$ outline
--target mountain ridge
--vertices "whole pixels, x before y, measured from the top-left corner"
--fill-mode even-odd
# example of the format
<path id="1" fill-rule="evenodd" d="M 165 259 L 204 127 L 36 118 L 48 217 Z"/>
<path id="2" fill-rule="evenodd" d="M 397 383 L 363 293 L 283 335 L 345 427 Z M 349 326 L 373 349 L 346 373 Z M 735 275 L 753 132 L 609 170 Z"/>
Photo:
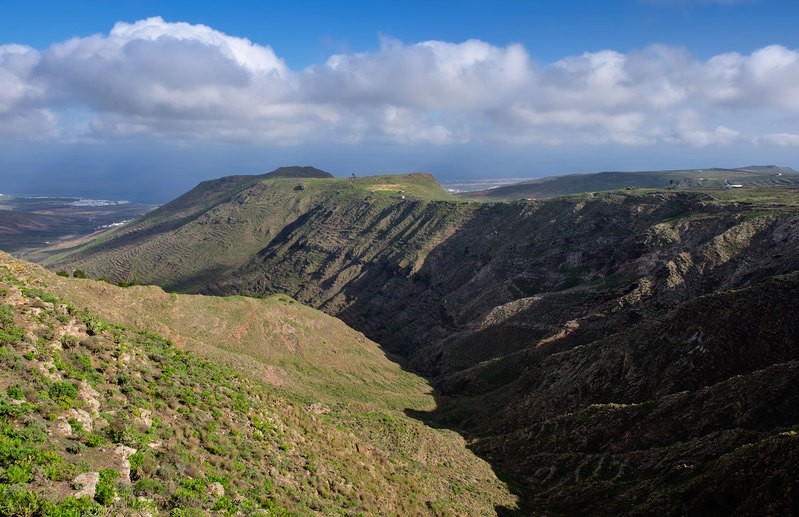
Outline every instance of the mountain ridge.
<path id="1" fill-rule="evenodd" d="M 696 189 L 716 190 L 724 188 L 726 180 L 738 184 L 742 182 L 748 187 L 799 187 L 799 173 L 789 167 L 769 165 L 767 166 L 751 166 L 732 169 L 714 167 L 705 169 L 680 169 L 657 171 L 607 171 L 546 177 L 497 187 L 486 190 L 457 194 L 461 199 L 480 201 L 508 201 L 532 198 L 539 199 L 578 194 L 587 192 L 630 189 Z"/>

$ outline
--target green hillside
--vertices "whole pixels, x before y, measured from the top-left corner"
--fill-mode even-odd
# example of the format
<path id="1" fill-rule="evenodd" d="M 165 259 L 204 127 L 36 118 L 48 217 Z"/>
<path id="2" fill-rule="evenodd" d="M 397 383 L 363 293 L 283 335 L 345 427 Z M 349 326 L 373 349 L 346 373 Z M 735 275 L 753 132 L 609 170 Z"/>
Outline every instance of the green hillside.
<path id="1" fill-rule="evenodd" d="M 101 246 L 63 257 L 58 269 L 82 269 L 118 282 L 132 266 L 143 281 L 205 293 L 258 297 L 284 295 L 337 317 L 401 358 L 404 366 L 424 375 L 434 388 L 435 409 L 423 409 L 390 393 L 385 398 L 390 407 L 405 404 L 408 413 L 432 426 L 455 430 L 468 438 L 469 448 L 491 464 L 520 497 L 519 514 L 711 514 L 792 513 L 793 474 L 799 467 L 799 337 L 792 322 L 799 316 L 799 195 L 791 188 L 618 190 L 512 203 L 462 203 L 372 192 L 350 180 L 319 180 L 281 197 L 270 197 L 273 187 L 248 192 L 248 197 L 230 196 L 182 221 L 173 209 L 161 213 L 176 226 L 139 235 L 137 247 L 129 247 L 121 231 Z M 255 247 L 228 240 L 227 255 L 215 250 L 219 240 L 264 219 L 273 227 Z M 385 389 L 357 390 L 343 383 L 336 388 L 358 404 Z M 215 274 L 204 276 L 181 265 L 207 261 Z M 289 366 L 284 369 L 312 392 L 320 390 Z M 215 226 L 197 224 L 211 212 L 220 216 Z M 167 315 L 178 306 L 154 304 Z M 223 262 L 234 253 L 241 258 L 237 264 Z M 158 243 L 158 254 L 146 250 Z"/>
<path id="2" fill-rule="evenodd" d="M 543 178 L 499 187 L 482 191 L 459 194 L 460 198 L 481 201 L 508 201 L 524 199 L 540 199 L 591 192 L 632 189 L 723 190 L 726 181 L 733 184 L 739 184 L 748 189 L 754 189 L 766 187 L 799 187 L 799 173 L 787 167 L 769 166 L 751 166 L 734 169 L 726 169 L 720 168 L 632 172 L 604 172 L 588 174 L 575 174 Z"/>
<path id="3" fill-rule="evenodd" d="M 427 514 L 444 515 L 491 514 L 496 507 L 513 506 L 515 501 L 486 464 L 468 452 L 462 439 L 453 432 L 434 430 L 406 416 L 403 409 L 429 409 L 434 405 L 427 383 L 389 362 L 374 345 L 336 320 L 281 297 L 268 300 L 214 299 L 168 295 L 155 288 L 122 289 L 89 280 L 65 279 L 1 253 L 0 258 L 0 512 L 4 515 L 201 515 Z M 170 340 L 144 330 L 152 326 L 169 332 Z"/>
<path id="4" fill-rule="evenodd" d="M 106 233 L 88 243 L 66 251 L 61 248 L 43 262 L 53 268 L 87 269 L 94 278 L 105 277 L 117 281 L 154 283 L 178 291 L 195 292 L 219 277 L 222 271 L 242 266 L 289 225 L 300 224 L 312 213 L 351 207 L 368 206 L 377 211 L 421 209 L 433 201 L 454 200 L 429 174 L 417 174 L 339 179 L 298 177 L 284 177 L 293 171 L 279 170 L 264 176 L 235 176 L 204 182 L 182 196 L 118 230 Z"/>

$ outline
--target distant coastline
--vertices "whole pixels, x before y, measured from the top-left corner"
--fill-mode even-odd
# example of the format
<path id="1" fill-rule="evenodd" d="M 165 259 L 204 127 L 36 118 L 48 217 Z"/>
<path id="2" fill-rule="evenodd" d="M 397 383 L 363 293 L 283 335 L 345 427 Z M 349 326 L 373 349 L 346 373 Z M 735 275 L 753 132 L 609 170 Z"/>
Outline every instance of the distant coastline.
<path id="1" fill-rule="evenodd" d="M 442 187 L 453 194 L 477 191 L 491 189 L 503 186 L 530 180 L 531 178 L 488 178 L 484 179 L 457 180 L 441 182 Z"/>

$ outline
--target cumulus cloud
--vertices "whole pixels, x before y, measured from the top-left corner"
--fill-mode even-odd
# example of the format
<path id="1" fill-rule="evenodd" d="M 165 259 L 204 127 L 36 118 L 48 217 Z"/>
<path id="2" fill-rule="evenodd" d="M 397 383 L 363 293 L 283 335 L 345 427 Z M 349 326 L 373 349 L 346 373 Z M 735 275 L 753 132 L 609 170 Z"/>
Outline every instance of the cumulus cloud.
<path id="1" fill-rule="evenodd" d="M 524 144 L 606 143 L 637 145 L 668 143 L 698 147 L 729 145 L 743 141 L 769 145 L 798 145 L 795 125 L 799 104 L 794 85 L 799 84 L 799 51 L 774 44 L 748 54 L 726 53 L 702 61 L 682 49 L 658 45 L 629 54 L 606 50 L 565 57 L 551 64 L 536 63 L 530 50 L 516 44 L 500 47 L 476 39 L 458 43 L 435 41 L 407 44 L 384 37 L 378 50 L 366 53 L 339 54 L 304 70 L 291 70 L 271 48 L 203 26 L 152 18 L 132 23 L 117 23 L 110 32 L 57 43 L 42 51 L 14 44 L 0 46 L 0 134 L 20 138 L 81 139 L 92 140 L 147 137 L 185 141 L 220 140 L 284 144 L 377 142 L 408 145 L 481 143 Z"/>
<path id="2" fill-rule="evenodd" d="M 763 136 L 761 140 L 765 142 L 773 145 L 791 147 L 799 147 L 799 134 L 783 133 L 779 133 L 775 134 L 768 134 Z"/>
<path id="3" fill-rule="evenodd" d="M 257 104 L 265 103 L 273 106 L 287 100 L 289 70 L 270 48 L 257 46 L 247 40 L 228 36 L 201 25 L 196 26 L 183 23 L 167 23 L 158 17 L 130 24 L 118 23 L 107 36 L 97 35 L 85 38 L 78 38 L 54 45 L 43 53 L 36 69 L 37 76 L 49 83 L 52 95 L 60 102 L 85 106 L 95 111 L 101 116 L 105 114 L 128 114 L 134 117 L 207 120 L 250 117 Z"/>
<path id="4" fill-rule="evenodd" d="M 430 41 L 407 46 L 395 41 L 384 39 L 381 49 L 376 53 L 332 56 L 324 65 L 310 68 L 302 75 L 303 93 L 311 102 L 339 102 L 349 105 L 384 105 L 389 104 L 422 109 L 482 109 L 495 106 L 508 97 L 516 95 L 530 82 L 531 63 L 526 51 L 517 44 L 502 49 L 477 40 L 471 40 L 458 44 Z"/>

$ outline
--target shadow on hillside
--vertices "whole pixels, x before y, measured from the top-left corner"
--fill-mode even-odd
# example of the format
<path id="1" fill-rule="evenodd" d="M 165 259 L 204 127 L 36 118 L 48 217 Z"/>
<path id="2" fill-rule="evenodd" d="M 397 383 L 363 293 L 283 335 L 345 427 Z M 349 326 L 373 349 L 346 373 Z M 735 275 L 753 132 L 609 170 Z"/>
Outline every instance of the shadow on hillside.
<path id="1" fill-rule="evenodd" d="M 480 455 L 472 446 L 466 445 L 471 452 L 491 465 L 492 469 L 499 479 L 508 486 L 510 492 L 517 497 L 517 507 L 513 508 L 505 506 L 495 506 L 495 510 L 498 516 L 522 516 L 535 514 L 530 503 L 523 496 L 524 491 L 518 489 L 513 480 L 503 475 L 489 459 Z M 463 434 L 456 425 L 445 423 L 447 417 L 441 413 L 439 409 L 427 412 L 408 408 L 404 412 L 407 416 L 435 429 L 445 429 L 458 432 L 468 442 L 468 437 Z M 437 392 L 433 395 L 439 408 L 442 401 Z"/>
<path id="2" fill-rule="evenodd" d="M 511 409 L 518 402 L 507 388 L 526 366 L 533 367 L 537 358 L 513 354 L 536 339 L 534 330 L 524 327 L 527 337 L 481 331 L 481 318 L 508 301 L 549 293 L 545 303 L 551 306 L 550 324 L 560 328 L 566 320 L 585 316 L 603 303 L 614 300 L 637 285 L 623 275 L 611 276 L 642 254 L 641 238 L 655 222 L 704 210 L 703 198 L 690 195 L 671 195 L 666 198 L 632 198 L 629 202 L 609 207 L 601 202 L 580 206 L 581 218 L 572 217 L 576 200 L 558 200 L 539 207 L 522 204 L 496 205 L 478 209 L 473 217 L 429 251 L 419 271 L 387 259 L 366 264 L 359 276 L 340 289 L 351 302 L 344 310 L 329 311 L 382 346 L 387 356 L 409 371 L 426 378 L 435 389 L 436 410 L 427 412 L 408 409 L 405 414 L 431 427 L 449 429 L 466 438 L 472 452 L 486 461 L 519 499 L 519 509 L 496 508 L 500 515 L 527 515 L 536 513 L 534 498 L 545 497 L 532 483 L 537 468 L 518 450 L 507 450 L 497 437 L 510 431 L 512 420 L 500 418 L 501 411 Z M 757 257 L 777 257 L 773 240 L 754 240 L 727 263 L 717 266 L 713 277 L 687 279 L 693 290 L 673 291 L 665 302 L 669 307 L 721 287 L 729 289 L 742 264 L 751 264 L 752 272 L 775 273 L 795 270 L 794 255 L 782 250 L 786 258 L 772 258 L 761 267 Z M 569 339 L 568 348 L 593 341 L 626 326 L 625 312 L 612 319 L 596 319 L 593 330 L 585 323 Z M 576 408 L 595 402 L 614 402 L 619 398 L 615 392 L 594 391 L 578 382 L 573 390 L 574 399 L 562 403 Z M 593 287 L 594 298 L 587 301 L 586 292 L 569 290 L 587 271 L 606 281 Z M 730 227 L 731 219 L 711 219 L 701 231 L 710 235 L 721 234 Z M 630 208 L 649 201 L 652 212 L 641 218 Z M 585 492 L 582 496 L 586 505 L 608 494 Z M 417 244 L 411 239 L 393 244 L 410 250 Z M 582 269 L 574 268 L 569 260 L 578 255 Z M 744 287 L 749 280 L 741 276 L 736 287 Z M 506 394 L 487 403 L 487 395 Z M 524 440 L 516 439 L 516 445 L 525 449 Z"/>
<path id="3" fill-rule="evenodd" d="M 461 300 L 447 300 L 448 296 L 467 281 L 461 273 L 472 275 L 492 260 L 503 236 L 497 236 L 491 221 L 475 217 L 429 252 L 423 265 L 418 271 L 413 272 L 410 267 L 386 260 L 366 264 L 359 277 L 341 288 L 353 302 L 342 311 L 332 311 L 323 306 L 319 308 L 336 316 L 380 345 L 387 358 L 409 372 L 427 379 L 432 387 L 437 409 L 429 412 L 410 409 L 405 410 L 406 415 L 430 427 L 454 431 L 468 441 L 478 436 L 471 436 L 466 423 L 450 414 L 445 408 L 452 407 L 451 399 L 436 386 L 441 358 L 430 352 L 433 346 L 464 329 L 463 323 L 445 307 L 460 304 Z M 501 506 L 494 508 L 499 515 L 528 515 L 534 513 L 525 497 L 525 490 L 501 468 L 501 459 L 486 456 L 470 444 L 469 450 L 490 465 L 495 474 L 519 500 L 517 509 Z M 481 355 L 487 351 L 469 346 L 469 354 L 478 354 L 463 360 L 474 364 L 488 358 Z M 504 346 L 496 346 L 487 356 L 511 352 Z M 520 207 L 507 206 L 494 209 L 505 212 L 516 212 Z M 412 246 L 408 243 L 396 243 L 396 246 Z M 514 462 L 505 458 L 505 466 Z M 520 291 L 515 296 L 524 296 L 526 292 Z"/>

